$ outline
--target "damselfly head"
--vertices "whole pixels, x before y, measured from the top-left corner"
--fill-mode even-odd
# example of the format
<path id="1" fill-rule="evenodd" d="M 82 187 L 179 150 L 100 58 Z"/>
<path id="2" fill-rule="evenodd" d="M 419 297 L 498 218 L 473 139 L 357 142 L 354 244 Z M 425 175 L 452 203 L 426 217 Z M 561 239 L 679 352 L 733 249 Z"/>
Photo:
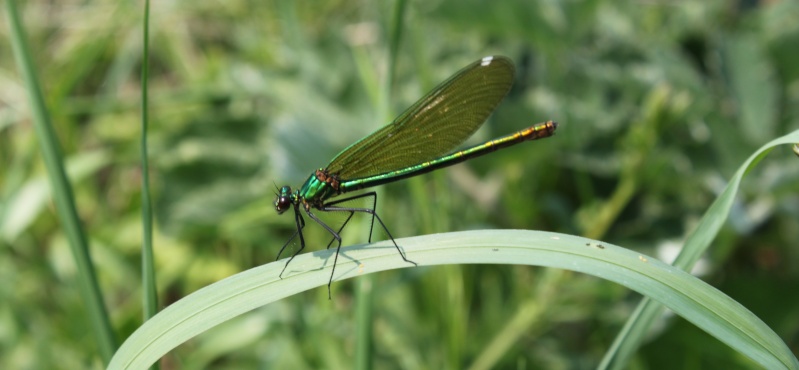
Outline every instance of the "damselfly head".
<path id="1" fill-rule="evenodd" d="M 288 186 L 284 186 L 279 189 L 279 193 L 276 193 L 276 198 L 274 204 L 276 210 L 278 214 L 282 214 L 284 212 L 289 209 L 292 203 L 291 196 L 291 188 Z"/>

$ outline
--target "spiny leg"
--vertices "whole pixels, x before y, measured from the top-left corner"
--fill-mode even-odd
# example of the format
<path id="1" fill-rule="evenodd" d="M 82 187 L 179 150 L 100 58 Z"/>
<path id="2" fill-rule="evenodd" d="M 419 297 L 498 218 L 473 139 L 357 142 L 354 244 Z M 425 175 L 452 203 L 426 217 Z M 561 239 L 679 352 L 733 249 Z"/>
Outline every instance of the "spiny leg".
<path id="1" fill-rule="evenodd" d="M 305 226 L 305 222 L 298 209 L 296 205 L 294 206 L 295 216 L 296 231 L 294 234 L 284 245 L 280 250 L 276 259 L 277 261 L 284 250 L 291 242 L 296 236 L 299 236 L 300 242 L 300 247 L 289 259 L 284 266 L 279 275 L 279 278 L 282 279 L 282 275 L 289 264 L 305 247 L 304 236 L 303 238 L 302 230 Z"/>
<path id="2" fill-rule="evenodd" d="M 371 239 L 373 234 L 373 230 L 374 222 L 376 214 L 376 198 L 377 200 L 376 192 L 373 191 L 353 196 L 346 198 L 340 199 L 324 204 L 325 207 L 333 206 L 337 204 L 361 198 L 372 197 L 372 210 L 373 210 L 370 227 L 370 232 L 368 242 L 371 243 Z M 345 223 L 349 221 L 355 211 L 350 211 L 350 215 Z M 343 224 L 339 232 L 340 233 L 343 228 Z"/>
<path id="3" fill-rule="evenodd" d="M 340 237 L 341 232 L 350 220 L 354 214 L 354 212 L 349 212 L 348 216 L 336 233 Z M 336 240 L 335 235 L 328 244 L 326 248 L 327 249 L 329 249 L 332 244 Z"/>
<path id="4" fill-rule="evenodd" d="M 333 266 L 328 284 L 328 291 L 329 299 L 331 299 L 331 286 L 335 271 L 338 256 L 340 252 L 342 241 L 339 235 L 356 211 L 373 215 L 370 227 L 369 243 L 371 239 L 373 232 L 374 219 L 376 218 L 394 245 L 403 260 L 416 266 L 419 265 L 415 262 L 407 259 L 404 253 L 399 247 L 388 229 L 374 209 L 376 206 L 376 192 L 366 193 L 347 198 L 337 200 L 325 204 L 318 209 L 325 212 L 346 212 L 350 213 L 342 226 L 336 231 L 319 219 L 307 209 L 306 214 L 328 231 L 334 237 L 328 245 L 328 249 L 334 240 L 338 242 L 335 254 Z M 336 207 L 335 204 L 345 202 L 366 197 L 373 197 L 373 208 Z"/>
<path id="5" fill-rule="evenodd" d="M 389 238 L 392 242 L 399 253 L 403 260 L 416 266 L 418 266 L 418 264 L 406 258 L 405 254 L 402 251 L 397 244 L 390 232 L 381 219 L 373 209 L 363 208 L 338 207 L 334 206 L 329 206 L 329 204 L 326 204 L 322 207 L 318 209 L 328 212 L 338 211 L 341 212 L 361 212 L 370 214 L 377 219 L 381 226 L 387 234 Z"/>
<path id="6" fill-rule="evenodd" d="M 308 210 L 306 210 L 306 214 L 312 219 L 321 225 L 326 230 L 333 235 L 333 237 L 338 243 L 335 254 L 334 259 L 333 267 L 331 273 L 328 284 L 328 291 L 329 299 L 332 299 L 331 292 L 331 288 L 332 280 L 334 276 L 335 269 L 337 262 L 337 260 L 341 246 L 341 238 L 339 234 L 335 232 L 332 228 L 319 219 L 312 213 Z"/>
<path id="7" fill-rule="evenodd" d="M 279 251 L 279 252 L 275 260 L 275 261 L 279 260 L 282 253 L 285 249 L 291 242 L 299 233 L 300 232 L 296 231 L 294 233 L 282 247 Z"/>
<path id="8" fill-rule="evenodd" d="M 368 197 L 372 197 L 373 201 L 372 200 L 373 205 L 372 209 L 375 210 L 376 208 L 376 192 L 373 191 L 345 198 L 336 200 L 325 204 L 325 206 L 333 206 L 333 205 L 358 199 Z M 354 211 L 350 211 L 349 215 L 337 232 L 340 235 L 342 231 L 354 214 Z M 371 243 L 372 233 L 373 235 L 374 218 L 374 214 L 372 217 L 370 227 L 370 232 L 368 242 Z M 334 237 L 329 243 L 327 247 L 328 249 L 335 239 Z"/>

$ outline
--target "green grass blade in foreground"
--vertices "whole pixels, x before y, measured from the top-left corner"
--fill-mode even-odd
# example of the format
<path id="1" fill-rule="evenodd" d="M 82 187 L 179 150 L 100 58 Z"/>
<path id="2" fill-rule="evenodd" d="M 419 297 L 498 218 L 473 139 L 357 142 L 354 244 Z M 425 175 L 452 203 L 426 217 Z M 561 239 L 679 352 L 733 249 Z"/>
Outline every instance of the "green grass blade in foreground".
<path id="1" fill-rule="evenodd" d="M 152 242 L 152 213 L 149 183 L 149 168 L 147 144 L 148 130 L 148 77 L 149 55 L 149 0 L 145 0 L 143 27 L 143 55 L 141 81 L 142 86 L 141 105 L 141 140 L 140 144 L 142 171 L 142 207 L 141 205 L 143 234 L 142 247 L 142 276 L 143 298 L 143 311 L 145 321 L 157 313 L 157 292 L 155 278 L 154 258 Z"/>
<path id="2" fill-rule="evenodd" d="M 547 232 L 514 230 L 482 230 L 397 239 L 397 243 L 421 266 L 452 264 L 520 264 L 561 268 L 593 275 L 621 284 L 662 303 L 676 313 L 766 368 L 799 368 L 799 362 L 780 338 L 758 318 L 744 307 L 713 287 L 683 271 L 654 259 L 623 248 L 580 237 Z M 333 261 L 333 250 L 323 250 L 297 256 L 281 280 L 278 276 L 285 262 L 278 261 L 248 270 L 201 289 L 166 308 L 132 334 L 112 359 L 109 369 L 144 369 L 177 346 L 222 322 L 269 303 L 313 288 L 326 286 Z M 390 269 L 407 268 L 408 264 L 396 255 L 396 251 L 390 242 L 342 248 L 335 279 L 340 280 Z"/>
<path id="3" fill-rule="evenodd" d="M 733 203 L 741 182 L 745 174 L 776 146 L 796 143 L 799 139 L 799 130 L 774 140 L 763 146 L 745 161 L 732 178 L 724 190 L 714 202 L 702 218 L 694 231 L 687 239 L 682 250 L 676 259 L 674 265 L 684 271 L 688 271 L 707 249 L 728 217 Z M 616 338 L 606 354 L 599 368 L 611 368 L 616 369 L 625 368 L 629 359 L 639 346 L 654 321 L 661 314 L 663 307 L 645 296 Z"/>
<path id="4" fill-rule="evenodd" d="M 72 252 L 78 271 L 79 290 L 84 301 L 100 355 L 104 363 L 108 363 L 116 347 L 116 342 L 90 256 L 87 240 L 78 217 L 71 186 L 65 173 L 60 146 L 47 109 L 34 65 L 31 58 L 25 35 L 14 0 L 7 0 L 6 5 L 6 14 L 9 26 L 14 56 L 28 92 L 34 127 L 50 182 L 57 213 Z"/>

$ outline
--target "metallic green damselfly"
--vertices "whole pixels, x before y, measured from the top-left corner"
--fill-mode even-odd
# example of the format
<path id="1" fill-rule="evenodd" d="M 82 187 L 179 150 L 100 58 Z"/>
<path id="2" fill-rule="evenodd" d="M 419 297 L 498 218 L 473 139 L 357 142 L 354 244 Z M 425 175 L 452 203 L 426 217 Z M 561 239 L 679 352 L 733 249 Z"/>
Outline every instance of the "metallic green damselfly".
<path id="1" fill-rule="evenodd" d="M 286 263 L 281 276 L 290 262 L 306 246 L 302 231 L 306 224 L 302 212 L 322 226 L 333 238 L 328 246 L 338 242 L 328 287 L 329 294 L 341 245 L 340 234 L 355 212 L 372 215 L 369 238 L 371 242 L 375 218 L 394 245 L 405 262 L 417 265 L 406 257 L 381 219 L 376 212 L 376 195 L 374 191 L 330 201 L 334 197 L 356 190 L 368 188 L 423 174 L 529 140 L 545 138 L 553 135 L 558 123 L 550 121 L 456 152 L 451 152 L 472 135 L 485 121 L 508 92 L 513 82 L 514 68 L 510 59 L 499 56 L 489 56 L 470 64 L 436 87 L 389 124 L 343 150 L 324 168 L 317 169 L 297 191 L 286 185 L 277 190 L 274 206 L 279 215 L 293 207 L 296 231 L 278 253 L 278 258 L 295 237 L 299 237 L 300 246 Z M 349 213 L 339 230 L 335 230 L 318 218 L 312 211 Z M 341 204 L 361 198 L 372 198 L 372 208 L 345 207 Z"/>

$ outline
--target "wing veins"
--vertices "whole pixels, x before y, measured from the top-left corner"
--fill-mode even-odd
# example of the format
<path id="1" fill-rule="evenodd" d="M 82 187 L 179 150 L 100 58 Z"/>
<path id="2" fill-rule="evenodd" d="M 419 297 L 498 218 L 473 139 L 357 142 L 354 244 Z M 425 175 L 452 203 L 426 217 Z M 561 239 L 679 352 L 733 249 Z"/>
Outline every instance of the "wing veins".
<path id="1" fill-rule="evenodd" d="M 440 84 L 397 117 L 394 121 L 345 149 L 330 162 L 327 169 L 331 174 L 336 174 L 343 180 L 351 180 L 393 171 L 409 166 L 419 164 L 452 152 L 478 129 L 508 92 L 513 81 L 513 64 L 504 57 L 483 58 L 471 64 Z"/>

